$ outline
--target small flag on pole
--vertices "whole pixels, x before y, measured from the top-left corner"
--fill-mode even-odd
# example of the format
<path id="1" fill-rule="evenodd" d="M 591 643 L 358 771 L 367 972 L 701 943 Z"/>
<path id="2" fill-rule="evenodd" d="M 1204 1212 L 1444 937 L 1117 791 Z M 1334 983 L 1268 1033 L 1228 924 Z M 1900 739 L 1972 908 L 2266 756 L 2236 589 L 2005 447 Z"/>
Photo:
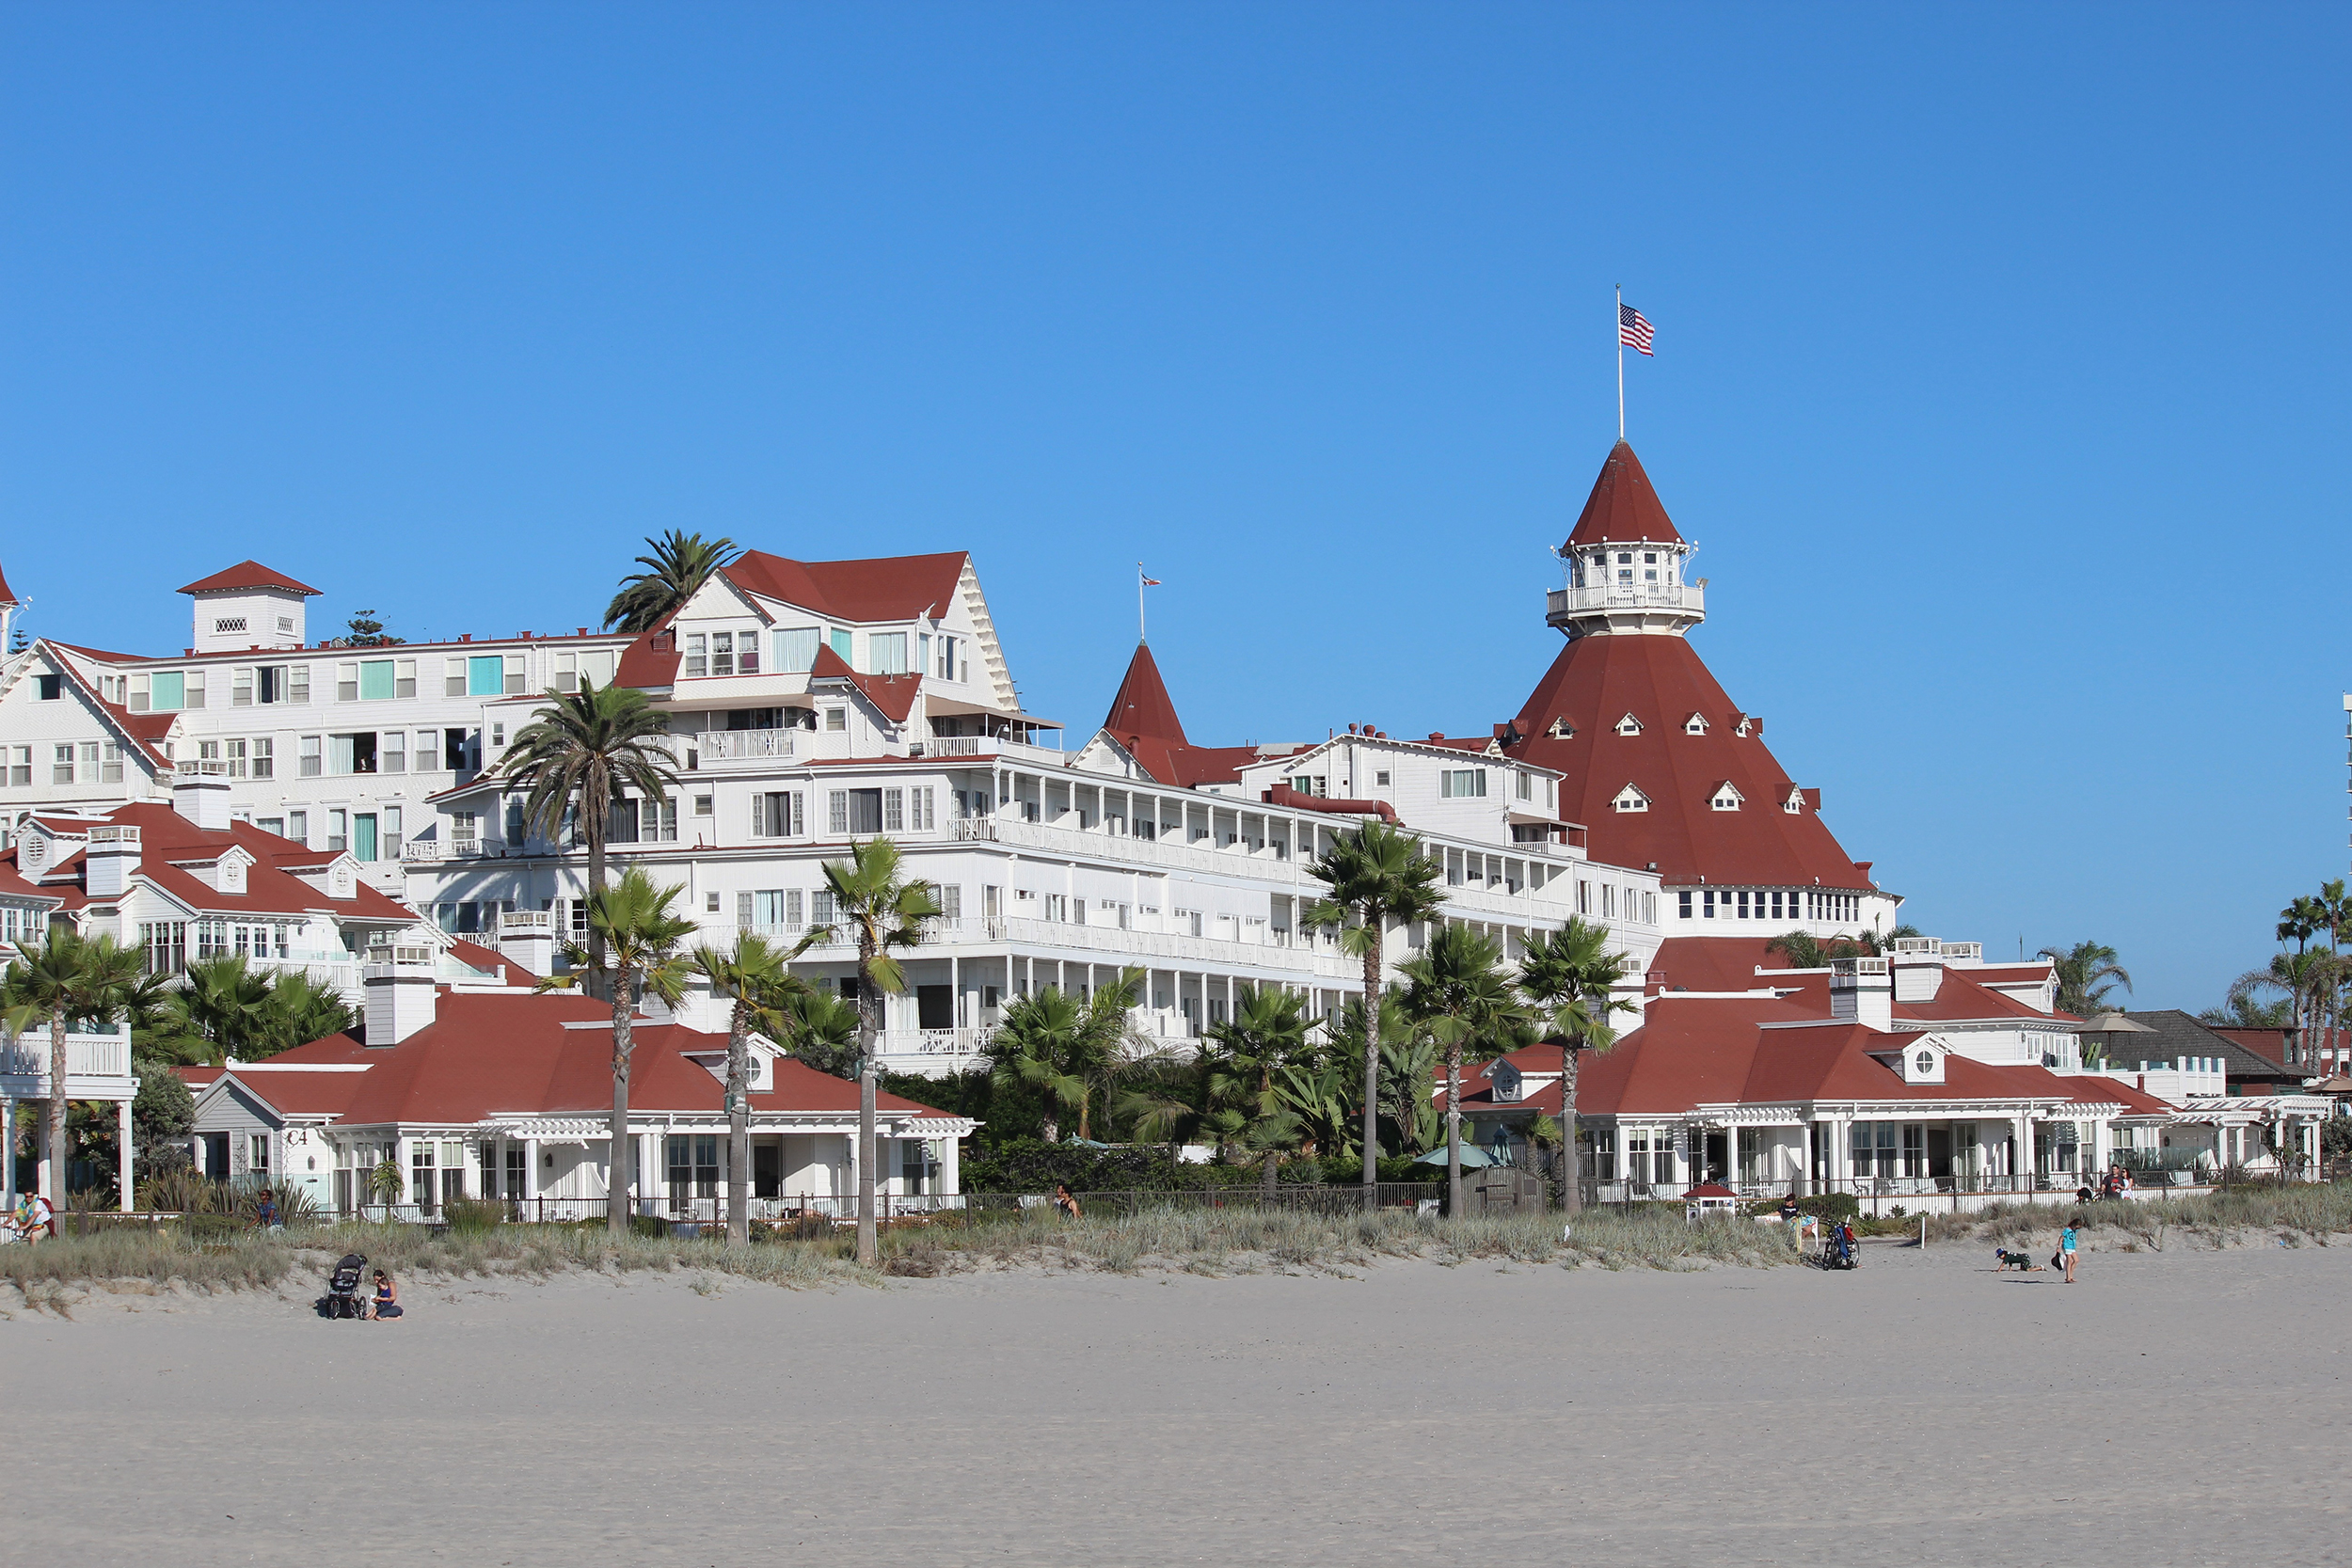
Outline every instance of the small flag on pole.
<path id="1" fill-rule="evenodd" d="M 1142 586 L 1159 586 L 1163 585 L 1160 579 L 1153 579 L 1146 576 L 1141 578 Z"/>
<path id="2" fill-rule="evenodd" d="M 1619 307 L 1620 325 L 1620 345 L 1632 347 L 1645 356 L 1654 356 L 1653 346 L 1654 329 L 1651 324 L 1635 309 L 1621 302 Z"/>

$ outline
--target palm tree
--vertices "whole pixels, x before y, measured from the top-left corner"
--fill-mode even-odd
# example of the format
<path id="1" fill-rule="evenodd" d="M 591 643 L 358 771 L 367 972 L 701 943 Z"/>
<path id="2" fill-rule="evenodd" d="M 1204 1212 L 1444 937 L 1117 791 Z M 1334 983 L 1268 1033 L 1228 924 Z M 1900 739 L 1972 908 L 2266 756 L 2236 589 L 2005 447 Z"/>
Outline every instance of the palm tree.
<path id="1" fill-rule="evenodd" d="M 45 942 L 30 947 L 8 969 L 0 1002 L 8 1010 L 9 1032 L 18 1033 L 36 1019 L 46 1018 L 51 1037 L 49 1085 L 45 1121 L 52 1194 L 61 1207 L 66 1196 L 67 1156 L 67 1028 L 69 1020 L 104 1023 L 119 1016 L 140 979 L 144 958 L 138 949 L 119 946 L 110 936 L 88 939 L 68 928 L 53 928 Z"/>
<path id="2" fill-rule="evenodd" d="M 282 971 L 270 981 L 268 995 L 251 1048 L 263 1057 L 351 1030 L 358 1021 L 349 1006 L 332 987 L 312 981 L 302 970 Z"/>
<path id="3" fill-rule="evenodd" d="M 786 996 L 779 1011 L 783 1035 L 777 1038 L 790 1055 L 817 1070 L 835 1077 L 854 1077 L 859 1046 L 860 1016 L 858 1009 L 832 991 L 813 990 Z"/>
<path id="4" fill-rule="evenodd" d="M 2328 911 L 2319 899 L 2307 895 L 2296 896 L 2281 911 L 2275 931 L 2280 942 L 2295 941 L 2298 952 L 2303 951 L 2313 937 L 2332 929 Z"/>
<path id="5" fill-rule="evenodd" d="M 1083 1141 L 1092 1137 L 1091 1115 L 1096 1104 L 1113 1105 L 1116 1088 L 1152 1060 L 1133 1055 L 1129 1015 L 1145 978 L 1141 971 L 1130 969 L 1083 1001 L 1050 986 L 1008 1006 L 987 1049 L 993 1082 L 1001 1087 L 1025 1086 L 1041 1093 L 1048 1106 L 1043 1131 L 1046 1142 L 1059 1141 L 1063 1113 L 1076 1117 L 1075 1135 Z"/>
<path id="6" fill-rule="evenodd" d="M 674 528 L 659 539 L 649 536 L 644 541 L 652 552 L 634 559 L 648 570 L 623 578 L 621 588 L 604 612 L 606 628 L 633 633 L 648 631 L 677 608 L 683 606 L 713 573 L 738 559 L 742 553 L 728 537 L 707 542 L 698 533 L 689 535 Z"/>
<path id="7" fill-rule="evenodd" d="M 550 844 L 562 839 L 566 812 L 576 810 L 579 831 L 588 849 L 588 888 L 591 904 L 606 891 L 606 845 L 612 803 L 625 785 L 650 800 L 661 800 L 679 784 L 667 740 L 667 720 L 638 689 L 616 686 L 597 688 L 584 678 L 576 693 L 546 690 L 547 705 L 516 735 L 503 768 L 506 782 L 526 791 L 523 816 L 530 830 Z M 600 937 L 593 921 L 589 925 L 592 968 L 600 969 Z"/>
<path id="8" fill-rule="evenodd" d="M 1501 944 L 1459 923 L 1438 927 L 1422 955 L 1401 967 L 1408 986 L 1403 1010 L 1423 1022 L 1444 1053 L 1447 1077 L 1446 1107 L 1448 1213 L 1461 1216 L 1460 1115 L 1461 1068 L 1467 1044 L 1489 1040 L 1525 1015 L 1502 972 Z"/>
<path id="9" fill-rule="evenodd" d="M 183 973 L 181 988 L 167 1002 L 177 1033 L 203 1040 L 209 1064 L 217 1067 L 232 1056 L 245 1060 L 261 1053 L 251 1049 L 262 1034 L 272 990 L 267 976 L 249 971 L 246 955 L 230 953 L 190 963 Z"/>
<path id="10" fill-rule="evenodd" d="M 1391 1005 L 1384 1007 L 1379 1097 L 1380 1108 L 1396 1132 L 1397 1151 L 1401 1154 L 1429 1147 L 1438 1136 L 1438 1116 L 1434 1097 L 1439 1056 L 1435 1041 L 1407 1026 Z M 1344 1021 L 1361 1029 L 1360 1014 Z"/>
<path id="11" fill-rule="evenodd" d="M 612 1039 L 613 1102 L 609 1128 L 608 1228 L 616 1237 L 629 1230 L 630 1185 L 628 1100 L 635 1008 L 641 996 L 652 996 L 675 1005 L 682 996 L 690 966 L 678 947 L 697 927 L 674 911 L 680 888 L 656 886 L 641 866 L 630 866 L 616 884 L 590 898 L 587 918 L 592 940 L 588 945 L 566 941 L 560 951 L 573 972 L 541 978 L 534 990 L 569 989 L 587 977 L 610 1000 Z"/>
<path id="12" fill-rule="evenodd" d="M 875 1266 L 879 1254 L 875 1212 L 876 1055 L 882 1026 L 882 994 L 904 991 L 905 978 L 894 952 L 919 944 L 921 922 L 942 913 L 932 884 L 902 876 L 900 851 L 892 840 L 878 837 L 851 847 L 850 860 L 824 863 L 823 868 L 840 922 L 853 933 L 858 950 L 858 977 L 860 1120 L 857 1153 L 859 1195 L 857 1254 L 861 1265 Z"/>
<path id="13" fill-rule="evenodd" d="M 1311 928 L 1339 928 L 1343 948 L 1361 958 L 1365 1004 L 1371 1017 L 1380 1018 L 1385 931 L 1390 920 L 1410 923 L 1435 919 L 1443 906 L 1442 866 L 1424 853 L 1420 838 L 1383 821 L 1374 820 L 1337 835 L 1330 848 L 1309 867 L 1310 874 L 1326 885 L 1328 894 L 1303 911 L 1302 922 Z M 1362 1099 L 1362 1178 L 1366 1212 L 1376 1208 L 1378 1043 L 1369 1030 L 1363 1041 Z"/>
<path id="14" fill-rule="evenodd" d="M 1280 1153 L 1298 1143 L 1298 1117 L 1277 1091 L 1277 1077 L 1292 1068 L 1306 1067 L 1308 1022 L 1301 995 L 1274 988 L 1243 989 L 1231 1021 L 1212 1025 L 1207 1034 L 1217 1049 L 1212 1079 L 1212 1102 L 1224 1117 L 1218 1127 L 1231 1140 L 1264 1156 L 1263 1185 L 1269 1198 L 1277 1187 Z"/>
<path id="15" fill-rule="evenodd" d="M 2045 946 L 2037 954 L 2053 961 L 2060 986 L 2056 1002 L 2057 1010 L 2087 1018 L 2111 1006 L 2106 998 L 2116 983 L 2128 991 L 2132 989 L 2131 978 L 2118 961 L 2115 948 L 2088 940 L 2076 942 L 2070 950 Z"/>
<path id="16" fill-rule="evenodd" d="M 1628 954 L 1607 952 L 1608 929 L 1572 915 L 1559 931 L 1531 938 L 1518 975 L 1519 989 L 1547 1014 L 1546 1028 L 1560 1045 L 1562 1056 L 1562 1109 L 1560 1122 L 1562 1208 L 1572 1214 L 1581 1210 L 1581 1189 L 1577 1162 L 1577 1091 L 1581 1054 L 1586 1051 L 1606 1051 L 1616 1037 L 1608 1021 L 1613 990 L 1627 975 L 1631 960 Z"/>
<path id="17" fill-rule="evenodd" d="M 2297 1055 L 2309 1056 L 2309 1036 L 2328 997 L 2339 992 L 2352 973 L 2352 963 L 2324 949 L 2308 949 L 2292 954 L 2275 953 L 2266 969 L 2246 972 L 2231 984 L 2224 1005 L 2234 1014 L 2245 1014 L 2260 1006 L 2255 999 L 2264 993 L 2278 992 L 2284 1001 L 2296 1043 L 2289 1049 L 2289 1065 L 2295 1065 Z"/>
<path id="18" fill-rule="evenodd" d="M 748 1244 L 750 1165 L 750 1036 L 756 1031 L 776 1039 L 786 1032 L 781 1004 L 786 995 L 812 995 L 812 987 L 791 973 L 788 965 L 815 942 L 831 935 L 828 927 L 811 928 L 791 950 L 779 950 L 755 932 L 739 931 L 733 950 L 700 944 L 691 953 L 691 966 L 709 982 L 714 993 L 731 998 L 725 1097 L 730 1121 L 728 1236 L 735 1244 Z"/>

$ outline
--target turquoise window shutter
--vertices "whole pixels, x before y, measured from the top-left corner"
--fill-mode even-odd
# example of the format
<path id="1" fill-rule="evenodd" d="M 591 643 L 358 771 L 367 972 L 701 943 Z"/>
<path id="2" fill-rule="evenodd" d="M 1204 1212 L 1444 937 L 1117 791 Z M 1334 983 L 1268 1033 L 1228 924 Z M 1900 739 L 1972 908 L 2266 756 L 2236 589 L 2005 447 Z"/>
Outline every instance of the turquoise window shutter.
<path id="1" fill-rule="evenodd" d="M 502 656 L 472 657 L 468 659 L 469 680 L 469 694 L 475 696 L 502 695 L 504 690 L 503 673 L 504 662 Z"/>
<path id="2" fill-rule="evenodd" d="M 852 635 L 850 630 L 837 628 L 832 630 L 829 635 L 830 644 L 838 657 L 854 668 L 852 657 Z"/>
<path id="3" fill-rule="evenodd" d="M 151 708 L 155 711 L 176 711 L 184 706 L 184 672 L 158 672 L 152 674 L 151 688 Z"/>
<path id="4" fill-rule="evenodd" d="M 360 687 L 359 693 L 362 700 L 388 700 L 395 697 L 395 681 L 394 661 L 387 659 L 365 661 L 359 665 Z"/>

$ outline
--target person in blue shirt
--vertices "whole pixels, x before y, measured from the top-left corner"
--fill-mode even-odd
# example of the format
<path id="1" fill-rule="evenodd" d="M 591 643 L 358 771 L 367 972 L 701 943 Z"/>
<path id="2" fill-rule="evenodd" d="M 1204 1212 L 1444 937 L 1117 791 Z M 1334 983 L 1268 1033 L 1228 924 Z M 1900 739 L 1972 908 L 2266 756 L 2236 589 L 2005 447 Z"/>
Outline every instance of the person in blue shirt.
<path id="1" fill-rule="evenodd" d="M 2074 1280 L 2078 1245 L 2077 1230 L 2071 1223 L 2063 1228 L 2059 1240 L 2059 1249 L 2064 1270 L 2064 1283 L 2071 1285 Z"/>

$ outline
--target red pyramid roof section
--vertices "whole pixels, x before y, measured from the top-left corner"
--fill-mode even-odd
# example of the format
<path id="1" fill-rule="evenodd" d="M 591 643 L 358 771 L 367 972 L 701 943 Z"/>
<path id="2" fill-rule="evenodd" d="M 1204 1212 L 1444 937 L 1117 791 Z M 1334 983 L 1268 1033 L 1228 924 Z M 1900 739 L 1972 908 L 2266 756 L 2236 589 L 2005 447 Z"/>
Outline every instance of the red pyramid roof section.
<path id="1" fill-rule="evenodd" d="M 1630 446 L 1621 439 L 1612 448 L 1567 542 L 1567 546 L 1643 541 L 1678 543 L 1683 539 L 1668 516 L 1649 479 Z"/>
<path id="2" fill-rule="evenodd" d="M 4 573 L 0 573 L 0 605 L 9 605 L 22 603 L 15 596 L 7 582 Z"/>
<path id="3" fill-rule="evenodd" d="M 968 555 L 963 552 L 804 563 L 755 549 L 722 569 L 722 575 L 746 591 L 847 621 L 863 623 L 904 620 L 946 609 L 957 592 Z"/>
<path id="4" fill-rule="evenodd" d="M 1189 744 L 1148 644 L 1140 641 L 1102 726 L 1115 735 L 1154 738 L 1185 747 Z"/>
<path id="5" fill-rule="evenodd" d="M 905 723 L 920 688 L 921 678 L 914 673 L 893 676 L 864 674 L 857 673 L 828 645 L 820 645 L 810 672 L 811 680 L 830 678 L 846 680 L 858 689 L 894 723 Z"/>
<path id="6" fill-rule="evenodd" d="M 318 595 L 323 592 L 249 559 L 184 586 L 177 592 L 190 594 L 257 588 L 278 588 L 308 595 Z"/>
<path id="7" fill-rule="evenodd" d="M 1563 772 L 1559 816 L 1587 825 L 1593 860 L 1629 866 L 1657 865 L 1666 883 L 1867 890 L 1874 885 L 1808 806 L 1796 814 L 1782 809 L 1793 783 L 1755 731 L 1739 736 L 1738 710 L 1684 637 L 1606 633 L 1576 639 L 1562 650 L 1514 722 L 1520 740 L 1508 752 L 1520 760 Z M 1736 811 L 1715 811 L 1708 799 L 1725 779 L 1736 784 L 1746 801 Z M 1645 812 L 1620 813 L 1610 804 L 1631 782 L 1651 802 Z M 1696 710 L 1709 721 L 1705 735 L 1690 735 L 1676 719 Z M 1618 735 L 1615 721 L 1629 711 L 1642 721 L 1639 735 Z M 1548 733 L 1558 719 L 1574 731 L 1562 739 Z"/>

